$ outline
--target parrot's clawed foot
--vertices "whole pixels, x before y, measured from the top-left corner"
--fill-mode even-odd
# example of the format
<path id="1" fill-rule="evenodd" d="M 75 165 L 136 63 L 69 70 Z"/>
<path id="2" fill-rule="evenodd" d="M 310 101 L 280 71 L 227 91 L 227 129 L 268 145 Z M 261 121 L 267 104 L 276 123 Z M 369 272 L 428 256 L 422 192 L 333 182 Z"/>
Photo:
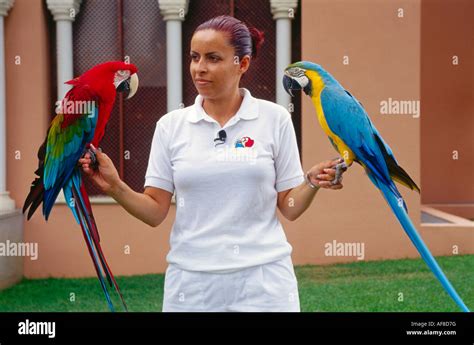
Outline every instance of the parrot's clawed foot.
<path id="1" fill-rule="evenodd" d="M 347 165 L 343 160 L 342 163 L 337 164 L 335 167 L 336 170 L 335 177 L 331 182 L 333 185 L 340 183 L 340 180 L 342 176 L 342 173 L 347 170 L 348 166 Z"/>
<path id="2" fill-rule="evenodd" d="M 89 165 L 91 169 L 95 171 L 99 169 L 99 165 L 97 160 L 96 155 L 91 148 L 87 148 L 83 156 L 84 157 L 88 154 L 89 154 L 91 162 Z M 102 149 L 100 148 L 97 149 L 100 150 L 102 153 Z"/>
<path id="3" fill-rule="evenodd" d="M 98 170 L 98 164 L 96 156 L 96 155 L 90 148 L 85 152 L 89 153 L 91 161 L 90 166 L 94 171 Z"/>

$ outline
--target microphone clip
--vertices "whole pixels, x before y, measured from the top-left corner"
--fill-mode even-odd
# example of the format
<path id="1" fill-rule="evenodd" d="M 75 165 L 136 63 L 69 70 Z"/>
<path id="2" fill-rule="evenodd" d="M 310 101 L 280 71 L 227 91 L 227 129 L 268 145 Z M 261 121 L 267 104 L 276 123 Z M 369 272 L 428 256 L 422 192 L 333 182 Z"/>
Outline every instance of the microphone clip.
<path id="1" fill-rule="evenodd" d="M 214 139 L 215 146 L 217 146 L 225 143 L 227 136 L 225 130 L 220 130 L 218 133 L 218 137 Z"/>

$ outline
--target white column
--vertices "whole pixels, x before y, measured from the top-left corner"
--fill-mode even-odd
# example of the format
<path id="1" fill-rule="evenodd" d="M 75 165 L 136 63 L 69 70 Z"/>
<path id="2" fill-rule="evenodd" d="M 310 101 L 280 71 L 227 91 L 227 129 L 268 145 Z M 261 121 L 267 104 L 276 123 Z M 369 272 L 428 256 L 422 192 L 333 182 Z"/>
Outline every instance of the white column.
<path id="1" fill-rule="evenodd" d="M 291 54 L 292 50 L 291 39 L 291 21 L 294 17 L 297 8 L 298 2 L 297 0 L 270 0 L 271 6 L 271 11 L 273 15 L 273 19 L 276 20 L 276 102 L 288 109 L 291 99 L 284 89 L 282 83 L 284 69 L 291 63 Z"/>
<path id="2" fill-rule="evenodd" d="M 15 204 L 14 200 L 10 198 L 9 193 L 6 189 L 6 146 L 7 142 L 6 137 L 6 99 L 5 76 L 5 54 L 4 50 L 5 46 L 4 35 L 4 18 L 7 14 L 8 10 L 13 6 L 13 0 L 0 0 L 0 141 L 1 139 L 0 146 L 0 212 L 7 212 L 15 209 Z"/>
<path id="3" fill-rule="evenodd" d="M 183 90 L 183 80 L 182 51 L 182 24 L 188 11 L 188 6 L 189 0 L 158 0 L 160 11 L 166 23 L 166 28 L 167 72 L 167 108 L 168 112 L 180 108 L 180 106 L 183 101 L 182 88 Z"/>
<path id="4" fill-rule="evenodd" d="M 80 6 L 82 0 L 47 0 L 47 5 L 53 16 L 56 23 L 56 42 L 57 64 L 57 99 L 59 100 L 63 98 L 66 93 L 70 88 L 71 86 L 63 83 L 74 78 L 73 69 L 73 32 L 72 26 L 76 16 L 78 14 Z"/>

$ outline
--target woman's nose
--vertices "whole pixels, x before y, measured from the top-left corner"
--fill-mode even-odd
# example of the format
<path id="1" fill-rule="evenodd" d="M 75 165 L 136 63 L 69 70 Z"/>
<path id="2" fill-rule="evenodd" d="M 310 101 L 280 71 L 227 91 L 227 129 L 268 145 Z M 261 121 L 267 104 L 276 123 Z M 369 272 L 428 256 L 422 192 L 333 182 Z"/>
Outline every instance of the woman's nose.
<path id="1" fill-rule="evenodd" d="M 204 59 L 202 57 L 197 63 L 197 71 L 200 72 L 206 72 L 207 70 L 207 65 Z"/>

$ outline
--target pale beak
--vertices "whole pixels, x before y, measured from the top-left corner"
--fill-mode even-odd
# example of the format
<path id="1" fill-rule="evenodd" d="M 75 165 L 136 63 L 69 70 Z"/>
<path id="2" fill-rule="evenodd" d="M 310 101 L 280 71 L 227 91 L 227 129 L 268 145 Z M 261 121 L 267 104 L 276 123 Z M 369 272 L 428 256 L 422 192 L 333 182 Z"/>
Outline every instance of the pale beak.
<path id="1" fill-rule="evenodd" d="M 135 73 L 130 76 L 130 82 L 129 80 L 130 87 L 130 91 L 128 95 L 127 99 L 129 99 L 133 97 L 137 91 L 139 83 L 138 75 Z"/>

